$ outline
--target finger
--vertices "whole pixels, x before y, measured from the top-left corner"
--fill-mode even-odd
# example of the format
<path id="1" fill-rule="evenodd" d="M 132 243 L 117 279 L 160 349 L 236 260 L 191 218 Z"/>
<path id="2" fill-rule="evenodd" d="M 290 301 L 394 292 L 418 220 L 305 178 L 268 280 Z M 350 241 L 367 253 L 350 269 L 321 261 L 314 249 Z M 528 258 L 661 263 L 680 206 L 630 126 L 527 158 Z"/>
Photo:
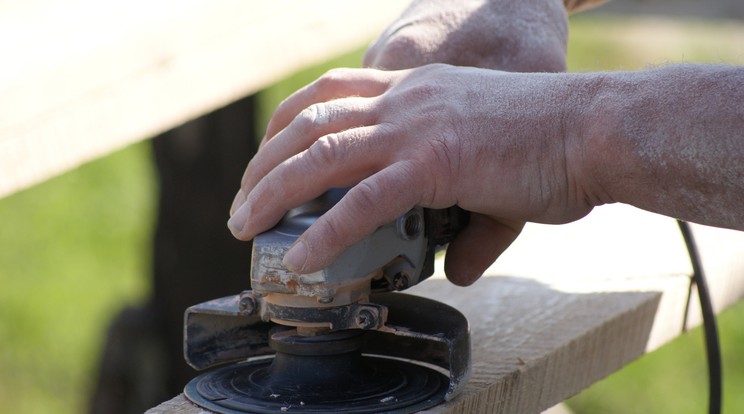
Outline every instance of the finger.
<path id="1" fill-rule="evenodd" d="M 445 262 L 445 272 L 449 280 L 456 285 L 467 286 L 475 282 L 485 271 L 511 244 L 519 234 L 524 226 L 524 222 L 502 222 L 481 214 L 471 214 L 470 222 L 467 226 L 448 247 Z"/>
<path id="2" fill-rule="evenodd" d="M 406 161 L 401 161 L 364 180 L 349 190 L 339 203 L 313 223 L 284 257 L 284 264 L 288 269 L 301 274 L 311 273 L 329 266 L 348 247 L 360 241 L 373 232 L 380 226 L 391 222 L 419 203 L 421 199 L 422 176 L 414 173 L 415 169 Z"/>
<path id="3" fill-rule="evenodd" d="M 391 135 L 384 126 L 377 125 L 369 127 L 355 128 L 335 134 L 328 135 L 316 141 L 306 150 L 282 163 L 262 178 L 247 196 L 246 201 L 231 218 L 228 225 L 234 236 L 242 240 L 248 240 L 276 224 L 287 211 L 317 197 L 330 188 L 350 187 L 381 170 L 391 163 L 391 153 L 387 144 Z"/>
<path id="4" fill-rule="evenodd" d="M 333 100 L 329 102 L 314 104 L 300 112 L 275 138 L 267 142 L 261 150 L 249 163 L 241 181 L 241 189 L 244 194 L 249 194 L 258 181 L 284 161 L 308 148 L 321 137 L 334 132 L 347 130 L 351 128 L 366 125 L 372 125 L 376 123 L 376 117 L 372 110 L 373 106 L 373 99 L 356 97 Z"/>
<path id="5" fill-rule="evenodd" d="M 246 194 L 241 190 L 243 189 L 239 189 L 235 196 L 230 208 L 229 213 L 231 217 L 239 207 L 244 203 L 246 199 Z"/>
<path id="6" fill-rule="evenodd" d="M 380 95 L 388 88 L 390 81 L 390 73 L 369 69 L 345 69 L 341 68 L 331 70 L 313 82 L 302 88 L 280 103 L 268 123 L 266 133 L 261 143 L 261 147 L 285 127 L 303 110 L 313 104 L 351 96 L 366 97 L 372 97 Z"/>

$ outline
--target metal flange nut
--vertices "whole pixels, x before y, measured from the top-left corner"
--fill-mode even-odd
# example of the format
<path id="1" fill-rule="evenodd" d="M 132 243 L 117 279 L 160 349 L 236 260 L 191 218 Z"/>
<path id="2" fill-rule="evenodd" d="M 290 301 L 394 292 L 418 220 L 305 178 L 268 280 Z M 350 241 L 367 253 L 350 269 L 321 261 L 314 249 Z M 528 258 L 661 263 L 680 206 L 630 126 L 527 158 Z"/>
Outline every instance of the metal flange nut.
<path id="1" fill-rule="evenodd" d="M 255 313 L 257 309 L 257 303 L 252 291 L 246 291 L 241 293 L 238 306 L 240 313 L 246 315 L 251 315 Z"/>

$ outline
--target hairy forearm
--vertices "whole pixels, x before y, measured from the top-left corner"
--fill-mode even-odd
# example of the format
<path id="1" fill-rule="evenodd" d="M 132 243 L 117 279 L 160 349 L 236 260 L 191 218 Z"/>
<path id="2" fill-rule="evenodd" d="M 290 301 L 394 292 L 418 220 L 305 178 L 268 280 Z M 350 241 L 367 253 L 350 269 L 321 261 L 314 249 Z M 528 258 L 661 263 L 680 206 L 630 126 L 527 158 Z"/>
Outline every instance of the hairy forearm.
<path id="1" fill-rule="evenodd" d="M 708 65 L 679 65 L 639 72 L 624 72 L 584 75 L 584 102 L 588 102 L 580 116 L 585 120 L 583 134 L 589 139 L 585 158 L 594 160 L 589 171 L 594 177 L 594 196 L 598 202 L 623 202 L 647 210 L 699 223 L 744 230 L 744 68 Z"/>

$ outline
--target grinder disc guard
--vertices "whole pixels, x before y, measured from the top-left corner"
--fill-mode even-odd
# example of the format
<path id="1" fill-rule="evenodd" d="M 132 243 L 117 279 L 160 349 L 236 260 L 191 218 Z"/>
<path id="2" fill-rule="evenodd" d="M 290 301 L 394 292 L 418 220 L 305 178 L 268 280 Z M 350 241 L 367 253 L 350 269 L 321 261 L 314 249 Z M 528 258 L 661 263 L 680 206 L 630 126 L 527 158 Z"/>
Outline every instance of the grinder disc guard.
<path id="1" fill-rule="evenodd" d="M 364 338 L 364 331 L 345 331 L 311 337 L 295 335 L 294 329 L 272 332 L 270 346 L 278 352 L 274 358 L 256 360 L 222 368 L 197 377 L 185 389 L 187 397 L 201 406 L 220 413 L 270 413 L 289 412 L 312 413 L 411 413 L 433 406 L 444 400 L 449 378 L 432 369 L 400 360 L 360 354 Z"/>
<path id="2" fill-rule="evenodd" d="M 388 321 L 380 330 L 364 330 L 358 329 L 331 331 L 313 336 L 298 335 L 296 329 L 263 322 L 256 314 L 248 315 L 239 309 L 240 296 L 226 297 L 191 307 L 186 313 L 185 328 L 185 355 L 188 362 L 198 370 L 230 362 L 239 362 L 200 375 L 186 386 L 184 392 L 187 398 L 206 409 L 219 413 L 276 413 L 289 412 L 312 413 L 411 413 L 426 409 L 454 397 L 468 378 L 470 371 L 469 329 L 465 317 L 447 305 L 420 297 L 397 293 L 373 294 L 374 302 L 390 309 Z"/>

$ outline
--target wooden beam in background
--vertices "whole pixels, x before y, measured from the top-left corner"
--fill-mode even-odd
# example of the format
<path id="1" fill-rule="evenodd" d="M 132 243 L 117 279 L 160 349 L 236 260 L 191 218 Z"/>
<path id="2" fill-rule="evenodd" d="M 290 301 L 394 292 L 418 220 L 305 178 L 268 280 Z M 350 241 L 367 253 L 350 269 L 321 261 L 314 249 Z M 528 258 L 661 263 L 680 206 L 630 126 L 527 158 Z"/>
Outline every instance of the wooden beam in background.
<path id="1" fill-rule="evenodd" d="M 100 2 L 93 0 L 73 0 L 64 2 L 11 0 L 0 4 L 0 115 L 0 197 L 9 194 L 135 142 L 152 136 L 263 88 L 302 68 L 319 63 L 371 41 L 408 3 L 403 0 L 319 0 L 315 1 L 293 0 L 272 1 L 214 0 Z"/>

